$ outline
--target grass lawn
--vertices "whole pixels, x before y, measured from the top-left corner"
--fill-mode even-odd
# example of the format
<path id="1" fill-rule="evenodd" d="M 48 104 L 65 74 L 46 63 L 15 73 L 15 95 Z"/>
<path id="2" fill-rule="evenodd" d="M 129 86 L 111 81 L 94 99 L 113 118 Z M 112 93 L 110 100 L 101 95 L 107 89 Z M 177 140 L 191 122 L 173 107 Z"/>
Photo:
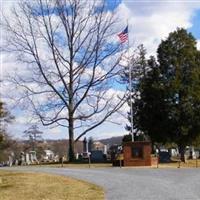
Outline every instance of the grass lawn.
<path id="1" fill-rule="evenodd" d="M 180 168 L 196 168 L 196 167 L 200 168 L 200 159 L 197 160 L 188 160 L 184 163 L 185 162 L 178 163 L 180 162 L 167 163 L 163 163 L 159 164 L 159 168 L 178 168 L 180 163 Z"/>
<path id="2" fill-rule="evenodd" d="M 104 194 L 103 189 L 95 185 L 82 181 L 71 179 L 71 178 L 52 175 L 33 173 L 8 172 L 0 170 L 0 200 L 95 200 L 100 200 L 104 199 Z"/>
<path id="3" fill-rule="evenodd" d="M 93 163 L 89 165 L 88 163 L 69 163 L 67 164 L 63 164 L 63 169 L 64 168 L 90 168 L 108 168 L 112 167 L 112 164 L 110 163 Z M 187 160 L 186 163 L 181 162 L 180 164 L 180 168 L 196 168 L 196 165 L 199 169 L 200 167 L 200 159 L 196 160 L 198 161 L 194 160 Z M 179 166 L 179 162 L 177 161 L 175 161 L 171 163 L 159 163 L 158 167 L 161 168 L 178 168 Z M 61 164 L 46 164 L 44 165 L 36 165 L 39 167 L 46 167 L 61 168 L 62 166 Z M 157 165 L 153 165 L 152 168 L 157 168 Z M 34 164 L 33 166 L 35 166 Z"/>
<path id="4" fill-rule="evenodd" d="M 39 165 L 37 166 L 46 167 L 56 167 L 61 168 L 59 167 L 72 168 L 103 168 L 112 167 L 112 164 L 110 163 L 91 163 L 90 165 L 87 163 L 66 163 L 68 164 L 63 164 L 63 167 L 62 164 L 51 164 Z"/>

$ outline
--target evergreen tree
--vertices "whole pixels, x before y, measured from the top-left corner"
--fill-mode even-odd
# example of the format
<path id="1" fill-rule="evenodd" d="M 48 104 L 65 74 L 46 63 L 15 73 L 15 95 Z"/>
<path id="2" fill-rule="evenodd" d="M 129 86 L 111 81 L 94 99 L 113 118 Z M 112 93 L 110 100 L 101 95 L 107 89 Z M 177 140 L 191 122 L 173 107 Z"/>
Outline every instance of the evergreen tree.
<path id="1" fill-rule="evenodd" d="M 170 134 L 171 140 L 177 143 L 179 150 L 181 154 L 182 160 L 184 160 L 184 150 L 186 145 L 190 145 L 198 136 L 200 133 L 200 53 L 197 49 L 196 45 L 196 41 L 194 37 L 184 29 L 177 29 L 175 32 L 171 33 L 167 39 L 161 43 L 158 49 L 158 60 L 160 65 L 161 75 L 163 78 L 165 89 L 166 94 L 167 92 L 167 98 L 165 99 L 168 103 L 170 108 L 167 118 L 170 119 Z"/>
<path id="2" fill-rule="evenodd" d="M 12 122 L 14 118 L 6 108 L 4 103 L 1 100 L 0 102 L 0 144 L 3 141 L 4 137 L 6 134 L 6 128 L 7 124 Z"/>
<path id="3" fill-rule="evenodd" d="M 131 142 L 132 140 L 132 136 L 129 134 L 125 135 L 124 135 L 122 139 L 122 143 Z"/>
<path id="4" fill-rule="evenodd" d="M 94 145 L 94 141 L 92 137 L 89 137 L 88 144 L 88 150 L 90 153 L 93 149 Z"/>
<path id="5" fill-rule="evenodd" d="M 12 146 L 13 142 L 9 136 L 6 131 L 7 125 L 7 124 L 12 122 L 14 118 L 6 108 L 4 103 L 1 100 L 0 102 L 0 161 L 3 161 L 8 158 L 8 148 Z"/>
<path id="6" fill-rule="evenodd" d="M 167 104 L 165 101 L 165 93 L 164 88 L 162 84 L 162 79 L 160 76 L 160 71 L 154 57 L 151 57 L 148 63 L 150 70 L 145 77 L 142 78 L 139 84 L 139 88 L 140 94 L 139 98 L 135 99 L 133 106 L 134 113 L 133 114 L 133 118 L 134 124 L 137 129 L 142 131 L 145 135 L 150 137 L 152 143 L 162 143 L 167 141 L 168 130 L 168 123 L 165 118 L 168 108 Z"/>
<path id="7" fill-rule="evenodd" d="M 134 104 L 136 110 L 138 111 L 134 113 L 134 122 L 138 128 L 148 134 L 153 142 L 160 142 L 164 143 L 169 142 L 174 142 L 178 145 L 182 160 L 184 161 L 184 150 L 186 146 L 192 144 L 193 141 L 197 139 L 200 133 L 200 54 L 196 47 L 196 41 L 194 37 L 184 29 L 178 29 L 174 32 L 169 34 L 169 37 L 160 44 L 157 52 L 158 54 L 158 64 L 155 60 L 151 59 L 149 63 L 151 70 L 147 74 L 147 76 L 142 79 L 140 85 L 140 98 Z"/>

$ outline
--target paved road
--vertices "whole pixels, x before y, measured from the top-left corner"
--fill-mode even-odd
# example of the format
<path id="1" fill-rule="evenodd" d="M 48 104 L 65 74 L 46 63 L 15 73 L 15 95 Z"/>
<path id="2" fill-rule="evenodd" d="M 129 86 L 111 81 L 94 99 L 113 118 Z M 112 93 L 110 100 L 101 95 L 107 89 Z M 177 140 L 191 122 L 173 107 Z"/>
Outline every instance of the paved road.
<path id="1" fill-rule="evenodd" d="M 121 168 L 123 169 L 117 168 L 91 169 L 77 169 L 61 168 L 27 167 L 20 167 L 16 168 L 7 168 L 5 169 L 28 171 L 32 171 L 49 173 L 62 175 L 85 180 L 92 183 L 102 186 L 105 190 L 107 200 L 200 200 L 200 169 L 161 169 Z"/>

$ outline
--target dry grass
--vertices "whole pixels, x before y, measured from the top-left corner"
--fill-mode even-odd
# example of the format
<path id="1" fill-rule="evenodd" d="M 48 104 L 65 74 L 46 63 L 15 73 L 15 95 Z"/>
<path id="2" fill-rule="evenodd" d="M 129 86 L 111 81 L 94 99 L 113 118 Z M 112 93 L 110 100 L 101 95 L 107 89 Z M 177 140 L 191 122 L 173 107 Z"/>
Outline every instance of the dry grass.
<path id="1" fill-rule="evenodd" d="M 26 173 L 10 172 L 0 171 L 0 200 L 95 200 L 100 200 L 104 199 L 104 194 L 103 190 L 99 187 L 92 184 L 87 183 L 83 181 L 80 181 L 69 178 L 58 176 L 42 174 L 34 173 Z"/>
<path id="2" fill-rule="evenodd" d="M 64 169 L 65 168 L 103 168 L 112 167 L 112 164 L 110 163 L 91 163 L 90 165 L 87 163 L 69 163 L 67 164 L 63 164 Z M 37 166 L 46 167 L 54 167 L 58 168 L 62 167 L 62 165 L 60 164 L 46 164 L 44 165 L 39 165 Z"/>
<path id="3" fill-rule="evenodd" d="M 181 163 L 178 162 L 178 160 L 174 160 L 174 162 L 170 163 L 160 163 L 158 166 L 160 168 L 178 168 L 180 164 L 180 168 L 196 168 L 196 165 L 199 169 L 200 167 L 200 159 L 196 160 L 198 161 L 194 160 L 187 160 L 186 163 L 181 162 Z M 73 164 L 69 163 L 71 164 L 63 164 L 63 167 L 66 168 L 99 168 L 108 168 L 112 167 L 112 164 L 110 163 L 95 163 L 97 164 L 92 163 L 89 167 L 89 164 L 85 163 L 80 164 L 80 163 Z M 51 164 L 47 165 L 47 164 L 45 165 L 39 165 L 42 167 L 53 167 L 60 168 L 62 167 L 61 164 Z M 152 168 L 156 168 L 158 167 L 155 165 L 153 165 Z M 145 167 L 144 168 L 148 168 L 149 167 Z M 143 168 L 143 167 L 141 167 L 139 168 Z"/>
<path id="4" fill-rule="evenodd" d="M 185 162 L 180 162 L 176 161 L 172 163 L 163 163 L 159 164 L 159 166 L 157 167 L 162 168 L 180 168 L 178 167 L 183 168 L 196 168 L 196 167 L 200 168 L 200 159 L 196 160 L 188 160 L 184 163 Z"/>

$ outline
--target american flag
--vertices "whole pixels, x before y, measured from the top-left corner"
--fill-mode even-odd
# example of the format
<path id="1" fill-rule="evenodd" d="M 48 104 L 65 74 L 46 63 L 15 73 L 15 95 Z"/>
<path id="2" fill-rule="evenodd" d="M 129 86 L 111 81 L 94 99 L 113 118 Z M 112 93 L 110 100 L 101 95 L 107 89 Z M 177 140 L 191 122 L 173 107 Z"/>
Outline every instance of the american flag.
<path id="1" fill-rule="evenodd" d="M 127 41 L 128 39 L 128 25 L 122 32 L 118 34 L 118 36 L 120 40 L 121 43 L 123 43 Z"/>

